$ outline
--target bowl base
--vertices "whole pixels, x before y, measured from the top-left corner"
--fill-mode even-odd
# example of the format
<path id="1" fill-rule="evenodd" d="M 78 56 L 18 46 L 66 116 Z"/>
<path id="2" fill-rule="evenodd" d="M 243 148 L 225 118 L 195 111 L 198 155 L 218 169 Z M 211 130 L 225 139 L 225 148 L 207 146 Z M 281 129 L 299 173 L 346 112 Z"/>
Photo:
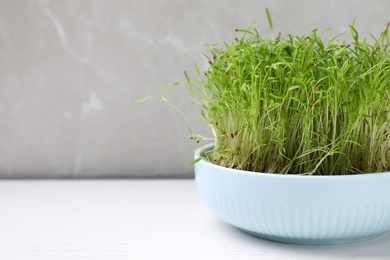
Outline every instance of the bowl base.
<path id="1" fill-rule="evenodd" d="M 341 239 L 307 239 L 293 238 L 283 237 L 268 235 L 247 230 L 238 228 L 244 232 L 253 236 L 268 240 L 285 243 L 295 244 L 316 245 L 328 245 L 337 244 L 352 243 L 359 242 L 375 238 L 383 234 L 383 233 L 376 234 L 367 236 L 349 238 Z"/>

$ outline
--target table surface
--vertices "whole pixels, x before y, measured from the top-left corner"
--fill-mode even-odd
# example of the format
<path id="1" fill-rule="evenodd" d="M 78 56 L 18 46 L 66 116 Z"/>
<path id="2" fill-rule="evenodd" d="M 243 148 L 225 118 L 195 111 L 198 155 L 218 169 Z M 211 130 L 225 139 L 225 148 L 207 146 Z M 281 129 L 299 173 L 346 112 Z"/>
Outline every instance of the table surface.
<path id="1" fill-rule="evenodd" d="M 40 259 L 201 259 L 367 259 L 390 259 L 390 232 L 377 238 L 363 242 L 350 244 L 318 246 L 297 245 L 273 242 L 253 237 L 217 219 L 203 204 L 197 193 L 194 180 L 54 180 L 10 181 L 0 181 L 0 259 Z"/>

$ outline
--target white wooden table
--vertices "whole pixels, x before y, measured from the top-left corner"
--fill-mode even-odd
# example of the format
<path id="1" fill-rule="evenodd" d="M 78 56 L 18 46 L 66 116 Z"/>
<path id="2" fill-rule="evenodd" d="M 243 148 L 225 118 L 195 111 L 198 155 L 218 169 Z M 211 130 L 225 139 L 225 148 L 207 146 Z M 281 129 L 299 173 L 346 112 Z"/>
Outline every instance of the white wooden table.
<path id="1" fill-rule="evenodd" d="M 214 217 L 202 203 L 196 191 L 194 180 L 63 180 L 37 181 L 0 181 L 0 260 L 23 259 L 55 260 L 62 259 L 236 259 L 390 259 L 390 232 L 378 238 L 364 242 L 332 246 L 307 246 L 287 244 L 268 241 L 250 236 Z"/>

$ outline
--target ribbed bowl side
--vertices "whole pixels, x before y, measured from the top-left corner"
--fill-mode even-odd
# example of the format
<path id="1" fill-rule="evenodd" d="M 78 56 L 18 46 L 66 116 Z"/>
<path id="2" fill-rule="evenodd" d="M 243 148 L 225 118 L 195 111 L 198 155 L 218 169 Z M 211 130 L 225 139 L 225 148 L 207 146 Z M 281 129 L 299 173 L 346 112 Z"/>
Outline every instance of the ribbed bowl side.
<path id="1" fill-rule="evenodd" d="M 195 164 L 195 176 L 198 189 L 203 199 L 211 210 L 221 219 L 255 236 L 286 242 L 301 243 L 324 244 L 352 242 L 366 239 L 384 232 L 390 230 L 390 172 L 374 174 L 367 174 L 343 176 L 312 176 L 284 175 L 248 172 L 236 170 L 215 165 L 204 160 L 202 160 Z M 202 149 L 198 149 L 195 158 L 202 153 Z M 210 145 L 203 149 L 213 149 Z"/>
<path id="2" fill-rule="evenodd" d="M 348 241 L 349 239 L 369 237 L 376 235 L 390 229 L 390 203 L 386 203 L 370 205 L 347 206 L 347 207 L 336 206 L 318 207 L 314 206 L 310 207 L 290 205 L 277 205 L 261 203 L 257 203 L 253 201 L 245 201 L 203 190 L 201 193 L 202 198 L 209 208 L 213 212 L 221 219 L 226 222 L 244 230 L 252 232 L 259 236 L 279 240 L 304 242 L 305 240 L 312 241 Z"/>

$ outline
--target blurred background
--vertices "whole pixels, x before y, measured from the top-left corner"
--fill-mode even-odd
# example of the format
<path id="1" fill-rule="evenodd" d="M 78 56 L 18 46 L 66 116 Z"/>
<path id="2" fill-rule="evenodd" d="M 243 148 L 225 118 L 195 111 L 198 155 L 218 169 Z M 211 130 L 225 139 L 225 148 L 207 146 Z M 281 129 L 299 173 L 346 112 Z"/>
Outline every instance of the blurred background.
<path id="1" fill-rule="evenodd" d="M 267 38 L 271 36 L 264 8 L 269 7 L 273 20 L 275 33 L 307 34 L 313 29 L 334 28 L 323 37 L 331 36 L 349 30 L 348 25 L 357 17 L 356 26 L 362 37 L 378 36 L 390 20 L 390 0 L 365 1 L 361 0 L 277 0 L 238 0 L 89 0 L 0 0 L 0 178 L 143 178 L 166 177 L 184 178 L 193 176 L 191 163 L 193 150 L 200 145 L 189 139 L 188 127 L 182 117 L 173 109 L 160 101 L 152 100 L 139 104 L 133 104 L 134 100 L 150 95 L 157 95 L 169 84 L 184 79 L 184 69 L 194 76 L 194 63 L 198 64 L 201 70 L 207 70 L 207 61 L 200 52 L 208 50 L 205 45 L 219 41 L 233 41 L 238 34 L 233 28 L 245 28 L 254 21 L 263 37 Z M 191 102 L 191 97 L 184 87 L 178 87 L 168 93 L 167 97 L 185 113 L 198 133 L 210 136 L 211 132 L 206 123 L 201 120 L 200 108 Z"/>

